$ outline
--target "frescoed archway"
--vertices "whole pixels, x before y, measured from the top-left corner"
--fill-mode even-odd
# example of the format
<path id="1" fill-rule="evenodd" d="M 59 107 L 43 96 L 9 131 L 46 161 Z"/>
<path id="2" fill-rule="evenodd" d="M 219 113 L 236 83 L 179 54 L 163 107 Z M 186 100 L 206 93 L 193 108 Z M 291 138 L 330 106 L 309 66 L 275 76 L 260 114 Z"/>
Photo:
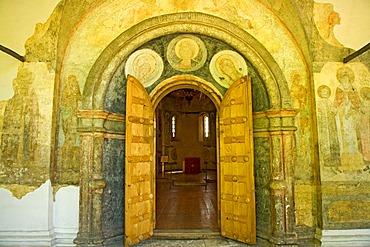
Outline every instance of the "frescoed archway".
<path id="1" fill-rule="evenodd" d="M 268 51 L 250 35 L 232 24 L 216 17 L 198 13 L 188 13 L 162 16 L 144 21 L 125 32 L 112 42 L 102 53 L 91 70 L 85 84 L 82 106 L 79 112 L 79 127 L 81 135 L 81 150 L 82 155 L 80 189 L 80 223 L 79 232 L 75 242 L 80 245 L 92 243 L 97 245 L 123 241 L 125 229 L 124 220 L 124 196 L 126 192 L 123 186 L 127 180 L 124 175 L 126 165 L 124 148 L 127 141 L 126 137 L 126 83 L 124 79 L 125 62 L 132 53 L 152 40 L 163 37 L 186 33 L 210 37 L 232 48 L 247 60 L 254 69 L 252 76 L 252 90 L 261 98 L 253 97 L 256 103 L 263 101 L 263 106 L 254 110 L 253 125 L 255 142 L 254 147 L 255 153 L 264 152 L 255 158 L 255 176 L 259 176 L 256 182 L 257 212 L 257 236 L 272 242 L 296 242 L 294 226 L 293 171 L 295 146 L 294 139 L 294 118 L 297 112 L 291 106 L 290 93 L 283 73 Z M 225 91 L 215 90 L 214 85 L 200 79 L 202 74 L 195 72 L 194 76 L 182 75 L 172 78 L 159 79 L 162 83 L 148 89 L 155 105 L 165 93 L 180 87 L 184 83 L 188 86 L 204 87 L 214 101 L 221 102 Z M 253 85 L 253 81 L 260 82 Z"/>

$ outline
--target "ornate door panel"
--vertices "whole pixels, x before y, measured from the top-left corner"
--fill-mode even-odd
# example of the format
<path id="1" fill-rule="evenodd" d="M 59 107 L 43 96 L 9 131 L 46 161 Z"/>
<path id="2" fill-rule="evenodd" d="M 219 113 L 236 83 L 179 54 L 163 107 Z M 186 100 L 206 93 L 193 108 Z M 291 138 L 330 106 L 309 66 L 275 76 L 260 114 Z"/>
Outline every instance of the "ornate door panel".
<path id="1" fill-rule="evenodd" d="M 250 77 L 243 77 L 238 81 L 233 83 L 227 92 L 221 104 L 219 117 L 220 139 L 220 183 L 221 205 L 221 235 L 225 237 L 252 244 L 256 242 L 256 228 L 255 203 L 253 155 L 253 136 L 252 113 L 252 107 L 251 86 Z"/>
<path id="2" fill-rule="evenodd" d="M 154 119 L 154 112 L 148 94 L 140 82 L 132 76 L 129 75 L 127 85 L 126 120 L 126 129 L 125 186 L 125 236 L 126 246 L 130 246 L 150 237 L 153 233 L 154 217 Z"/>

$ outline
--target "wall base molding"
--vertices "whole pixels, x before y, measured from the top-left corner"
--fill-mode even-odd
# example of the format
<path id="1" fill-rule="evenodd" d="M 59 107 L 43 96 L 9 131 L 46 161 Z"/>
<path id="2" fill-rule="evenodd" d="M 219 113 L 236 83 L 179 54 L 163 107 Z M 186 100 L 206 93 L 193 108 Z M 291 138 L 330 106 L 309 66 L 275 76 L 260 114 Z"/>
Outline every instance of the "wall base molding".
<path id="1" fill-rule="evenodd" d="M 366 247 L 370 246 L 370 229 L 352 229 L 350 230 L 322 230 L 322 234 L 321 239 L 322 247 L 340 247 L 344 246 L 349 247 L 347 246 L 356 247 Z"/>
<path id="2" fill-rule="evenodd" d="M 27 246 L 32 247 L 32 246 L 43 247 L 45 246 L 50 247 L 66 247 L 75 246 L 73 241 L 76 237 L 77 229 L 67 228 L 55 228 L 48 231 L 22 231 L 18 230 L 8 231 L 0 231 L 0 246 L 3 247 Z"/>
<path id="3" fill-rule="evenodd" d="M 16 230 L 12 231 L 0 231 L 0 246 L 4 247 L 17 246 L 48 246 L 50 247 L 52 239 L 49 231 L 39 230 L 41 231 L 29 231 Z"/>

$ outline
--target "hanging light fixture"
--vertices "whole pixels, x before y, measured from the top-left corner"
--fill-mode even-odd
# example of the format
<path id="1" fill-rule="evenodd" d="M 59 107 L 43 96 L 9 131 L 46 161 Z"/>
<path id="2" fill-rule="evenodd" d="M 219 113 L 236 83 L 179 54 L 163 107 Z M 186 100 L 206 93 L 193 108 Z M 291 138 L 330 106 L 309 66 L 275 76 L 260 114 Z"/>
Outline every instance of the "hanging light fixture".
<path id="1" fill-rule="evenodd" d="M 177 97 L 181 97 L 185 99 L 188 102 L 189 106 L 194 97 L 201 94 L 201 92 L 197 90 L 191 89 L 182 89 L 174 91 L 171 94 Z"/>

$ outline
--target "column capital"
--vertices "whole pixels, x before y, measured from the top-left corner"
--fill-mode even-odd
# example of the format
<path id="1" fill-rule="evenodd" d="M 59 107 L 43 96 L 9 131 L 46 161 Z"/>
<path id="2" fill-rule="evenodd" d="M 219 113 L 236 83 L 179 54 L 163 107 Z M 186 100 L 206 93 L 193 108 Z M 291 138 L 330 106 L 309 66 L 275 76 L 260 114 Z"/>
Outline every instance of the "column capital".
<path id="1" fill-rule="evenodd" d="M 295 131 L 298 129 L 295 125 L 294 118 L 298 113 L 300 109 L 296 109 L 290 108 L 292 109 L 272 109 L 264 111 L 256 112 L 253 113 L 253 124 L 254 132 L 264 132 L 285 131 Z"/>
<path id="2" fill-rule="evenodd" d="M 125 131 L 125 115 L 117 114 L 102 110 L 79 110 L 77 114 L 78 118 L 78 129 L 81 133 L 84 132 L 98 132 L 118 134 L 124 135 Z"/>

